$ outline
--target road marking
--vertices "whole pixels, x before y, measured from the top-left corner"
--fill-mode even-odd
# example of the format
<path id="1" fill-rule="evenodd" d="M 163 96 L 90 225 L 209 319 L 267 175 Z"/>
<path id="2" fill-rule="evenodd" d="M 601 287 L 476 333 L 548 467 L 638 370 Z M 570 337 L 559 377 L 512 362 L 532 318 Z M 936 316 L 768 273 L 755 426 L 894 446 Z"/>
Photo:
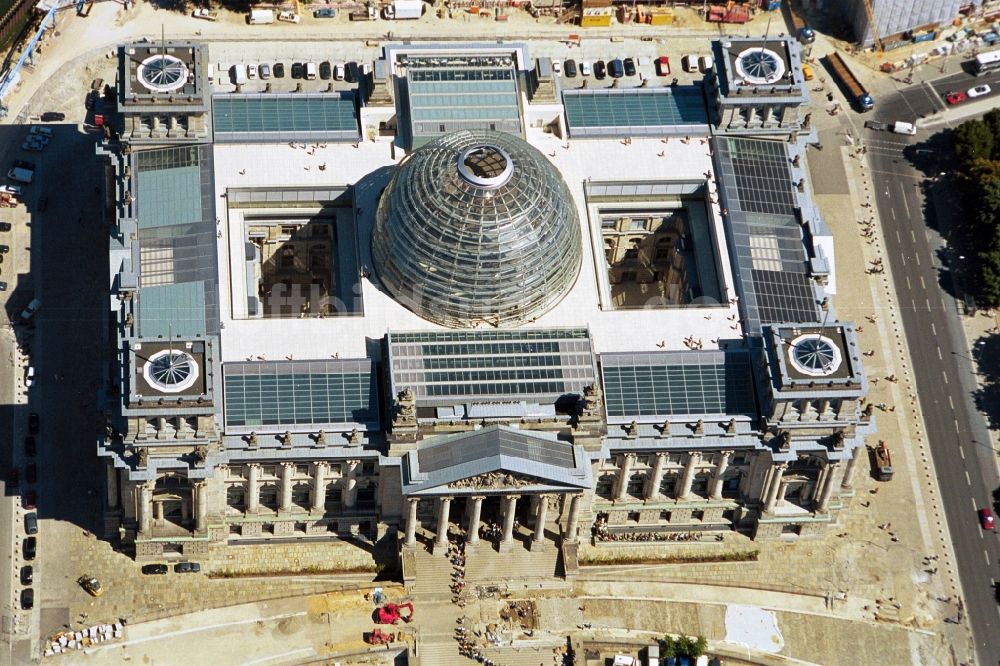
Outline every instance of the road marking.
<path id="1" fill-rule="evenodd" d="M 990 564 L 990 558 L 988 552 L 984 550 L 984 555 L 986 562 L 989 567 Z"/>
<path id="2" fill-rule="evenodd" d="M 936 328 L 935 324 L 933 322 L 931 323 L 932 333 L 935 335 L 937 335 Z"/>
<path id="3" fill-rule="evenodd" d="M 926 286 L 924 277 L 922 276 L 920 276 L 920 280 L 921 286 L 924 290 L 926 290 Z"/>
<path id="4" fill-rule="evenodd" d="M 920 265 L 920 261 L 919 254 L 915 252 L 914 258 L 915 262 L 918 266 Z"/>
<path id="5" fill-rule="evenodd" d="M 959 446 L 959 449 L 961 458 L 965 461 L 964 446 L 963 448 L 960 444 Z"/>
<path id="6" fill-rule="evenodd" d="M 948 396 L 948 401 L 950 406 L 953 411 L 954 409 L 954 405 L 953 400 L 951 395 Z"/>
<path id="7" fill-rule="evenodd" d="M 971 487 L 971 480 L 967 469 L 964 473 L 968 485 Z"/>
<path id="8" fill-rule="evenodd" d="M 946 385 L 950 383 L 946 371 L 942 371 L 942 376 Z"/>
<path id="9" fill-rule="evenodd" d="M 900 243 L 901 243 L 901 236 L 898 229 L 895 231 L 897 238 L 897 242 Z"/>
<path id="10" fill-rule="evenodd" d="M 908 291 L 912 291 L 912 286 L 910 282 L 909 276 L 905 276 L 906 283 Z"/>
<path id="11" fill-rule="evenodd" d="M 911 241 L 915 244 L 916 244 L 916 240 L 915 233 L 913 229 L 911 229 L 910 232 L 911 237 Z"/>
<path id="12" fill-rule="evenodd" d="M 978 511 L 978 505 L 976 502 L 975 498 L 970 497 L 970 501 L 972 502 L 973 508 L 974 511 Z"/>
<path id="13" fill-rule="evenodd" d="M 953 424 L 956 431 L 956 433 L 961 433 L 959 423 L 957 419 L 953 419 Z"/>
<path id="14" fill-rule="evenodd" d="M 892 216 L 893 221 L 897 221 L 897 219 L 896 212 L 894 208 L 890 208 L 890 212 Z M 897 232 L 897 237 L 898 235 L 898 230 Z"/>
<path id="15" fill-rule="evenodd" d="M 910 218 L 910 213 L 908 205 L 907 200 L 906 194 L 901 184 L 900 185 L 900 190 L 903 194 L 902 199 L 907 218 Z"/>
<path id="16" fill-rule="evenodd" d="M 936 349 L 939 360 L 943 360 L 943 358 L 941 350 L 939 346 L 935 348 Z"/>

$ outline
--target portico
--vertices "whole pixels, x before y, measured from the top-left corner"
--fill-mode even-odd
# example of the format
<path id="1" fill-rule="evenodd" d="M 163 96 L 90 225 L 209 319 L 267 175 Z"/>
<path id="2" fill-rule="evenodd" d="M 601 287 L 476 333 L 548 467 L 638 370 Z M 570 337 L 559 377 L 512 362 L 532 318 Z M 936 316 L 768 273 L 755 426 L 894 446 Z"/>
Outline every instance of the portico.
<path id="1" fill-rule="evenodd" d="M 433 438 L 406 456 L 403 462 L 403 489 L 406 500 L 404 548 L 416 548 L 419 531 L 430 530 L 433 535 L 431 545 L 435 551 L 447 547 L 450 533 L 464 537 L 467 551 L 474 551 L 487 543 L 501 553 L 510 552 L 519 546 L 533 551 L 545 549 L 558 541 L 576 542 L 583 493 L 591 485 L 589 461 L 581 448 L 543 434 L 499 426 L 493 426 L 470 432 Z"/>

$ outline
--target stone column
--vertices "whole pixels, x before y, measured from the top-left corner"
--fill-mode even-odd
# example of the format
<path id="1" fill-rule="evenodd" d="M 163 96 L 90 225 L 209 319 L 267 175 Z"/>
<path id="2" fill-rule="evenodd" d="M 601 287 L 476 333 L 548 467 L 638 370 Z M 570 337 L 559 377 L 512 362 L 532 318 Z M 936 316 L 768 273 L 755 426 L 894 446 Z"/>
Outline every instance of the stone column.
<path id="1" fill-rule="evenodd" d="M 680 487 L 677 492 L 676 499 L 681 500 L 687 498 L 690 494 L 693 481 L 696 470 L 696 466 L 701 459 L 701 454 L 698 452 L 690 452 L 682 477 Z"/>
<path id="2" fill-rule="evenodd" d="M 140 532 L 149 534 L 151 528 L 153 508 L 152 499 L 152 488 L 149 484 L 145 483 L 139 487 L 140 495 Z"/>
<path id="3" fill-rule="evenodd" d="M 405 546 L 414 548 L 416 541 L 415 533 L 417 525 L 417 515 L 419 499 L 415 498 L 408 498 L 408 514 L 406 526 L 406 533 Z"/>
<path id="4" fill-rule="evenodd" d="M 787 469 L 787 463 L 779 463 L 772 466 L 772 472 L 770 484 L 765 498 L 764 507 L 764 512 L 772 512 L 777 500 L 778 492 L 783 483 L 782 479 L 785 469 Z"/>
<path id="5" fill-rule="evenodd" d="M 853 485 L 853 478 L 857 467 L 857 463 L 862 453 L 866 452 L 866 447 L 860 446 L 855 448 L 853 454 L 847 463 L 841 484 L 842 488 L 847 489 L 851 489 Z"/>
<path id="6" fill-rule="evenodd" d="M 578 527 L 580 510 L 580 506 L 582 502 L 582 494 L 576 494 L 571 496 L 571 501 L 565 536 L 565 540 L 570 543 L 576 543 L 578 539 Z"/>
<path id="7" fill-rule="evenodd" d="M 817 513 L 825 513 L 828 511 L 829 503 L 834 487 L 834 480 L 836 471 L 840 463 L 834 462 L 832 463 L 827 463 L 827 474 L 819 498 L 817 509 Z"/>
<path id="8" fill-rule="evenodd" d="M 108 465 L 107 482 L 107 502 L 108 508 L 113 509 L 117 508 L 119 503 L 119 487 L 118 472 L 113 463 Z"/>
<path id="9" fill-rule="evenodd" d="M 645 499 L 652 499 L 659 494 L 659 489 L 664 475 L 667 453 L 657 453 L 653 469 L 650 474 L 645 493 Z"/>
<path id="10" fill-rule="evenodd" d="M 154 501 L 153 506 L 154 520 L 156 524 L 161 524 L 164 518 L 163 505 L 163 501 L 155 502 Z"/>
<path id="11" fill-rule="evenodd" d="M 479 541 L 479 526 L 481 518 L 481 514 L 482 504 L 484 500 L 484 496 L 476 496 L 471 498 L 473 502 L 470 512 L 466 538 L 466 547 L 474 547 L 478 545 Z"/>
<path id="12" fill-rule="evenodd" d="M 513 543 L 513 525 L 515 517 L 517 500 L 519 499 L 519 495 L 509 495 L 505 497 L 506 503 L 504 518 L 504 526 L 503 537 L 499 546 L 500 552 L 508 552 L 512 549 Z"/>
<path id="13" fill-rule="evenodd" d="M 325 508 L 326 488 L 326 474 L 328 467 L 328 463 L 324 462 L 316 462 L 314 466 L 312 509 L 320 512 Z"/>
<path id="14" fill-rule="evenodd" d="M 546 495 L 540 495 L 537 510 L 535 517 L 535 525 L 533 538 L 531 546 L 531 551 L 544 549 L 545 529 L 550 496 Z"/>
<path id="15" fill-rule="evenodd" d="M 718 500 L 722 498 L 723 477 L 728 468 L 733 451 L 723 451 L 716 468 L 712 483 L 710 494 L 710 499 L 714 500 Z"/>
<path id="16" fill-rule="evenodd" d="M 247 499 L 246 504 L 248 513 L 255 513 L 259 511 L 259 500 L 260 472 L 261 466 L 257 463 L 251 463 L 249 466 L 249 476 L 247 484 Z"/>
<path id="17" fill-rule="evenodd" d="M 282 473 L 280 489 L 280 511 L 291 511 L 292 495 L 292 478 L 295 468 L 294 463 L 282 463 Z"/>
<path id="18" fill-rule="evenodd" d="M 356 479 L 357 469 L 359 463 L 356 459 L 344 462 L 346 467 L 342 489 L 342 503 L 344 507 L 351 508 L 355 505 L 357 481 Z"/>
<path id="19" fill-rule="evenodd" d="M 810 498 L 814 506 L 819 502 L 821 494 L 827 482 L 829 471 L 829 463 L 824 463 L 813 486 Z"/>
<path id="20" fill-rule="evenodd" d="M 195 483 L 194 488 L 194 496 L 196 508 L 196 531 L 203 532 L 207 530 L 207 523 L 208 501 L 207 482 L 202 480 Z"/>
<path id="21" fill-rule="evenodd" d="M 182 523 L 186 523 L 190 518 L 192 506 L 190 505 L 194 503 L 194 494 L 195 492 L 192 487 L 191 498 L 189 501 L 182 499 L 181 502 L 181 513 Z"/>
<path id="22" fill-rule="evenodd" d="M 615 496 L 615 501 L 621 501 L 625 500 L 627 492 L 629 479 L 635 459 L 635 454 L 625 454 L 622 465 L 619 469 L 618 478 L 618 485 Z"/>
<path id="23" fill-rule="evenodd" d="M 443 547 L 447 545 L 447 540 L 449 520 L 451 497 L 440 497 L 439 512 L 437 524 L 437 537 L 435 543 L 435 547 Z"/>

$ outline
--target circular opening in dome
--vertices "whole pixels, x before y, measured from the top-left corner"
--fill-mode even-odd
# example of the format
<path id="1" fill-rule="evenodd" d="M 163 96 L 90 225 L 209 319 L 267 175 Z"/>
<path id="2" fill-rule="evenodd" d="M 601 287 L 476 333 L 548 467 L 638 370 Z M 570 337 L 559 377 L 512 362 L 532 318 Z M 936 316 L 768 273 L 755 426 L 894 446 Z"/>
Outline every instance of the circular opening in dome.
<path id="1" fill-rule="evenodd" d="M 793 339 L 790 344 L 791 348 L 789 356 L 792 366 L 801 373 L 811 376 L 824 376 L 832 374 L 840 367 L 842 360 L 841 352 L 834 342 L 825 336 L 814 334 L 806 334 Z"/>
<path id="2" fill-rule="evenodd" d="M 143 61 L 137 68 L 137 78 L 142 85 L 152 92 L 173 92 L 183 87 L 187 83 L 188 69 L 185 63 L 178 58 L 167 54 L 159 54 L 150 57 Z"/>
<path id="3" fill-rule="evenodd" d="M 183 391 L 191 387 L 199 377 L 198 364 L 190 354 L 179 350 L 163 350 L 152 355 L 147 361 L 143 369 L 143 375 L 148 384 L 163 392 L 174 393 Z"/>
<path id="4" fill-rule="evenodd" d="M 786 70 L 785 62 L 777 53 L 769 49 L 757 47 L 743 51 L 735 58 L 735 65 L 737 72 L 746 82 L 758 85 L 763 85 L 773 83 L 781 79 Z"/>
<path id="5" fill-rule="evenodd" d="M 497 146 L 489 145 L 479 145 L 465 150 L 459 158 L 458 170 L 462 177 L 472 184 L 482 187 L 496 187 L 506 182 L 512 173 L 513 165 L 509 154 Z"/>

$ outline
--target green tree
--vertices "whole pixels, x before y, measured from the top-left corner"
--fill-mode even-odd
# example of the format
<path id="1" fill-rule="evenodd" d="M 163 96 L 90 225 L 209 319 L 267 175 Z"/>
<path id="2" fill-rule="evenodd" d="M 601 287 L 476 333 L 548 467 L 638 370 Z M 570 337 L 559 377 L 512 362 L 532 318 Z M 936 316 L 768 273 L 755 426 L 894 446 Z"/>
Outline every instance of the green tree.
<path id="1" fill-rule="evenodd" d="M 707 639 L 703 636 L 698 636 L 695 640 L 692 646 L 692 651 L 689 656 L 696 658 L 706 653 L 707 649 Z"/>
<path id="2" fill-rule="evenodd" d="M 678 636 L 676 650 L 679 655 L 692 656 L 693 640 L 687 636 L 683 635 L 679 637 Z"/>
<path id="3" fill-rule="evenodd" d="M 979 120 L 969 120 L 955 128 L 955 150 L 960 163 L 964 168 L 977 158 L 989 159 L 993 156 L 994 137 L 987 123 Z"/>
<path id="4" fill-rule="evenodd" d="M 670 635 L 666 635 L 660 643 L 661 655 L 664 658 L 676 656 L 676 648 L 674 640 Z"/>
<path id="5" fill-rule="evenodd" d="M 1000 141 L 996 141 L 996 137 L 1000 137 L 1000 108 L 995 108 L 985 114 L 982 121 L 987 125 L 991 134 L 995 138 L 993 148 L 990 157 L 995 160 L 1000 159 Z"/>

